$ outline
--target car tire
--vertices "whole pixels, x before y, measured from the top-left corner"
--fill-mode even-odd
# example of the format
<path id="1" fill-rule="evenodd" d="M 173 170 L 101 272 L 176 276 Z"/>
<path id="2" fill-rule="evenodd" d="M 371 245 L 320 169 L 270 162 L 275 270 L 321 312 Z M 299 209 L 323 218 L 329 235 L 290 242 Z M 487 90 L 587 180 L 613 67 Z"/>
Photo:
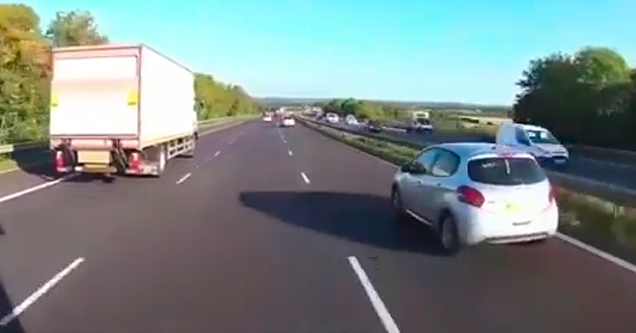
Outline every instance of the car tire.
<path id="1" fill-rule="evenodd" d="M 439 224 L 437 231 L 439 242 L 445 254 L 453 256 L 460 252 L 461 248 L 461 243 L 459 238 L 457 225 L 454 218 L 451 213 L 447 213 L 442 215 L 440 219 Z"/>
<path id="2" fill-rule="evenodd" d="M 392 188 L 391 195 L 391 201 L 394 212 L 394 216 L 396 221 L 399 222 L 403 222 L 406 218 L 406 213 L 404 209 L 399 188 L 397 186 L 393 186 Z"/>

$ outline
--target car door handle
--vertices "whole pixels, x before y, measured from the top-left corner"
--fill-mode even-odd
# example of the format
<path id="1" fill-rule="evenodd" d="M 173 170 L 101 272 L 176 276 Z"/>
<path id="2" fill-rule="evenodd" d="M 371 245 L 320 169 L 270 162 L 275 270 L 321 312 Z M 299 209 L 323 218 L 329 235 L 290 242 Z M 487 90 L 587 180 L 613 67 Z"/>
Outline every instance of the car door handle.
<path id="1" fill-rule="evenodd" d="M 416 184 L 418 187 L 422 187 L 425 186 L 425 182 L 421 180 L 418 180 L 416 183 Z"/>
<path id="2" fill-rule="evenodd" d="M 438 187 L 441 187 L 442 185 L 442 183 L 436 183 L 437 188 Z"/>

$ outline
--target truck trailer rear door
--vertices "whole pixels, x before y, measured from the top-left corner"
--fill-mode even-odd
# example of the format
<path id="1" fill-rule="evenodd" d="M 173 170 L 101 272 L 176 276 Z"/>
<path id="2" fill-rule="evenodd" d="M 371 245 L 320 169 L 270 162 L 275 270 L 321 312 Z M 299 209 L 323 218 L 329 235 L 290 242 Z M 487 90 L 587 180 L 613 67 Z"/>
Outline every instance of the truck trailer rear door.
<path id="1" fill-rule="evenodd" d="M 138 58 L 134 56 L 86 57 L 54 59 L 54 74 L 51 86 L 51 99 L 50 132 L 51 136 L 70 137 L 136 137 L 138 133 L 138 107 L 139 97 Z"/>

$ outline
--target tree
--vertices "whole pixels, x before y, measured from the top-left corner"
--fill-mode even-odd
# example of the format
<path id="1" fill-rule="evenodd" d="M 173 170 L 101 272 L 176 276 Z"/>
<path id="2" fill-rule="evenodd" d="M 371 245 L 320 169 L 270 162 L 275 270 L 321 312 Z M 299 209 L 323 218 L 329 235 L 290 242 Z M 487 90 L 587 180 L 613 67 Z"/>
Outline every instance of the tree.
<path id="1" fill-rule="evenodd" d="M 245 91 L 242 87 L 235 85 L 227 85 L 216 81 L 211 75 L 200 73 L 195 74 L 195 102 L 197 113 L 200 120 L 223 116 L 231 116 L 243 114 L 248 114 L 260 112 L 261 108 Z"/>
<path id="2" fill-rule="evenodd" d="M 50 48 L 42 36 L 39 29 L 39 18 L 32 8 L 22 5 L 0 5 L 0 61 L 0 140 L 22 140 L 41 137 L 46 120 L 45 106 L 48 102 L 48 82 L 50 74 L 49 58 Z"/>
<path id="3" fill-rule="evenodd" d="M 91 13 L 87 11 L 76 10 L 68 12 L 57 12 L 55 17 L 50 23 L 46 32 L 46 37 L 51 43 L 55 47 L 93 45 L 107 44 L 109 41 L 107 37 L 98 32 L 98 27 L 94 18 Z"/>
<path id="4" fill-rule="evenodd" d="M 631 71 L 625 59 L 618 53 L 610 49 L 602 47 L 585 47 L 577 52 L 574 57 L 575 62 L 580 71 L 580 78 L 581 82 L 594 86 L 601 89 L 610 85 L 620 83 L 624 83 L 630 81 L 630 77 Z"/>
<path id="5" fill-rule="evenodd" d="M 633 74 L 623 57 L 614 51 L 607 48 L 597 47 L 586 47 L 571 55 L 557 53 L 531 61 L 529 67 L 522 74 L 522 78 L 517 84 L 521 90 L 516 99 L 513 112 L 514 120 L 520 122 L 530 122 L 548 127 L 566 142 L 581 144 L 620 147 L 626 147 L 636 142 L 636 135 L 632 134 L 631 125 L 636 118 L 636 114 L 629 111 L 634 102 L 634 97 L 632 80 Z"/>
<path id="6" fill-rule="evenodd" d="M 323 108 L 325 112 L 331 112 L 336 113 L 342 116 L 345 116 L 350 114 L 362 119 L 372 119 L 393 118 L 398 118 L 401 114 L 402 110 L 398 108 L 390 106 L 385 106 L 376 102 L 365 100 L 357 100 L 353 98 L 348 98 L 346 99 L 334 99 L 329 101 Z"/>
<path id="7" fill-rule="evenodd" d="M 98 31 L 96 21 L 88 11 L 58 12 L 55 18 L 48 26 L 46 34 L 42 33 L 39 27 L 41 20 L 32 8 L 24 5 L 0 5 L 0 71 L 0 145 L 22 141 L 44 139 L 48 131 L 49 102 L 52 52 L 51 46 L 60 46 L 91 45 L 107 43 L 109 39 Z M 198 73 L 195 77 L 195 107 L 200 119 L 237 114 L 259 112 L 260 108 L 242 87 L 216 82 L 212 76 Z"/>

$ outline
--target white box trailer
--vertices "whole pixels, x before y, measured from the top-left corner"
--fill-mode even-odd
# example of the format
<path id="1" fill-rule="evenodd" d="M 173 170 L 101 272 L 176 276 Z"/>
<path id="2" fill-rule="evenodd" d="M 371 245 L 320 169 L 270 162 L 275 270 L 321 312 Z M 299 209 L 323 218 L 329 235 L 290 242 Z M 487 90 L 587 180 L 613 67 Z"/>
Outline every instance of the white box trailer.
<path id="1" fill-rule="evenodd" d="M 195 107 L 194 74 L 186 68 L 145 45 L 102 45 L 95 46 L 58 48 L 53 50 L 53 75 L 51 85 L 50 128 L 50 146 L 55 152 L 55 165 L 58 173 L 79 172 L 111 174 L 115 173 L 161 175 L 170 159 L 179 155 L 193 156 L 197 135 L 197 123 Z"/>

